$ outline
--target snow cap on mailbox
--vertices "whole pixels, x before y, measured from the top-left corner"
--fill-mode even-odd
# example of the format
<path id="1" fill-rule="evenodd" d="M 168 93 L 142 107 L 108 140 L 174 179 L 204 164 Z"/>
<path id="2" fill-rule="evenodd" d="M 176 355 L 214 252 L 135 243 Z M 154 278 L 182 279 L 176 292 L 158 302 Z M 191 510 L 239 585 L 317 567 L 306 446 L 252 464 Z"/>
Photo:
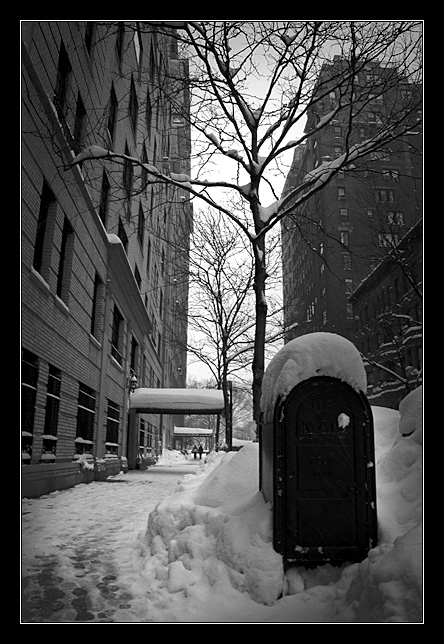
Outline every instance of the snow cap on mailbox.
<path id="1" fill-rule="evenodd" d="M 365 393 L 367 384 L 365 368 L 360 354 L 354 344 L 347 339 L 337 334 L 324 332 L 317 332 L 298 337 L 286 344 L 271 360 L 265 372 L 262 385 L 261 407 L 265 423 L 273 418 L 274 408 L 279 398 L 284 399 L 296 385 L 303 381 L 316 376 L 328 376 L 336 378 L 347 383 L 356 390 Z"/>

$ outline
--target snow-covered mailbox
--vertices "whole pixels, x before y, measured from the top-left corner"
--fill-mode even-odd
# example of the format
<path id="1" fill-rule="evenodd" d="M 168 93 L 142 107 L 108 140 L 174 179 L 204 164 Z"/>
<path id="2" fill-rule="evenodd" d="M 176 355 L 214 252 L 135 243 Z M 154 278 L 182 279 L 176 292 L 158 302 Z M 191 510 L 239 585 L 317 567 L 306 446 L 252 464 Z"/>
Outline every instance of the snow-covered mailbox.
<path id="1" fill-rule="evenodd" d="M 275 550 L 283 555 L 285 565 L 298 564 L 308 567 L 329 563 L 337 565 L 346 561 L 362 561 L 376 544 L 377 530 L 373 427 L 372 412 L 365 395 L 366 375 L 361 356 L 353 344 L 341 336 L 330 333 L 312 333 L 292 340 L 279 351 L 270 363 L 264 375 L 262 401 L 263 421 L 261 429 L 261 489 L 266 501 L 273 504 L 273 540 Z"/>

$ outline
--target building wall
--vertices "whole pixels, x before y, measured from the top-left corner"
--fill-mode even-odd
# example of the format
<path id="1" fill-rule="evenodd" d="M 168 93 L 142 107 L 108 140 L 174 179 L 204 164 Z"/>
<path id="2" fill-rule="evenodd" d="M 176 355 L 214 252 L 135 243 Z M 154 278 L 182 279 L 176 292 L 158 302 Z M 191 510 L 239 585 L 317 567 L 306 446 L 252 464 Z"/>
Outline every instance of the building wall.
<path id="1" fill-rule="evenodd" d="M 329 330 L 354 340 L 353 311 L 348 297 L 390 249 L 422 215 L 420 139 L 412 124 L 412 132 L 398 141 L 391 142 L 383 153 L 375 154 L 337 174 L 328 184 L 295 210 L 294 214 L 282 220 L 283 281 L 284 285 L 284 321 L 287 331 L 286 340 L 308 332 Z M 393 68 L 373 66 L 370 74 L 361 73 L 356 82 L 365 97 L 366 102 L 356 119 L 348 142 L 350 146 L 377 134 L 384 120 L 389 117 L 393 105 L 399 106 L 406 86 Z M 341 110 L 328 126 L 314 133 L 295 153 L 293 164 L 284 188 L 284 196 L 294 186 L 300 185 L 308 172 L 339 156 L 345 151 L 348 114 L 347 110 Z M 338 106 L 338 93 L 328 92 L 329 74 L 336 72 L 343 61 L 337 60 L 323 68 L 318 82 L 325 96 L 308 113 L 306 132 L 313 130 L 320 118 Z M 390 74 L 390 82 L 387 90 L 382 96 L 371 98 L 370 93 L 377 77 L 384 79 Z M 408 85 L 409 91 L 417 92 L 416 86 Z M 372 79 L 368 86 L 369 75 Z"/>
<path id="2" fill-rule="evenodd" d="M 27 427 L 23 439 L 24 495 L 46 488 L 38 478 L 55 484 L 49 465 L 74 462 L 83 451 L 98 471 L 126 468 L 127 450 L 127 412 L 130 376 L 135 373 L 140 386 L 184 386 L 186 375 L 186 321 L 181 317 L 181 344 L 168 342 L 175 286 L 171 276 L 178 261 L 175 244 L 179 224 L 184 238 L 181 246 L 186 248 L 193 213 L 184 193 L 181 199 L 174 191 L 146 183 L 143 173 L 134 168 L 129 192 L 128 169 L 119 164 L 88 162 L 68 168 L 75 154 L 91 143 L 143 159 L 152 164 L 166 163 L 168 154 L 183 168 L 189 167 L 189 132 L 184 121 L 180 127 L 171 127 L 171 107 L 160 90 L 168 81 L 168 66 L 175 44 L 166 33 L 151 34 L 142 24 L 138 34 L 136 23 L 22 22 L 22 345 L 25 361 L 22 370 L 22 403 L 25 408 L 21 423 Z M 77 443 L 80 382 L 95 394 L 92 443 Z M 143 453 L 150 442 L 158 449 L 170 442 L 175 418 L 147 415 L 144 420 Z M 54 198 L 48 209 L 41 262 L 34 268 L 42 190 L 45 181 Z M 118 410 L 118 446 L 107 440 L 108 401 Z M 57 427 L 53 420 L 51 434 L 43 433 L 49 398 L 59 400 Z M 112 350 L 114 309 L 116 305 L 122 317 L 118 354 Z M 50 367 L 60 373 L 60 390 L 55 394 L 48 389 Z M 118 101 L 112 137 L 109 132 L 111 87 Z M 29 351 L 38 368 L 37 382 L 24 382 L 28 377 Z M 109 196 L 106 209 L 102 190 L 104 172 L 109 184 Z M 66 78 L 63 107 L 56 100 L 61 94 L 61 77 Z M 29 405 L 34 408 L 34 421 L 25 423 Z M 186 309 L 187 289 L 180 288 L 181 304 Z M 179 257 L 186 268 L 186 252 Z M 62 253 L 64 280 L 60 281 Z M 35 392 L 35 403 L 29 403 L 31 392 Z M 95 288 L 96 276 L 101 283 Z"/>
<path id="3" fill-rule="evenodd" d="M 412 390 L 419 386 L 422 382 L 422 220 L 405 235 L 394 252 L 378 264 L 372 272 L 349 297 L 353 306 L 355 342 L 357 347 L 367 359 L 367 396 L 372 404 L 398 409 L 400 401 Z"/>

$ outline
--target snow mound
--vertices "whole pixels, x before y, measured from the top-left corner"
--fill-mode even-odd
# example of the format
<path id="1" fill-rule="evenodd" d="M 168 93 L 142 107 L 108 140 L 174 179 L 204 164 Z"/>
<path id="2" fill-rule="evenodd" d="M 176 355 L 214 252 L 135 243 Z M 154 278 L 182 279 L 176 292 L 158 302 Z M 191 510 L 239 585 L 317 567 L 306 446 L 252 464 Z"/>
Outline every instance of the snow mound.
<path id="1" fill-rule="evenodd" d="M 270 505 L 266 504 L 258 488 L 258 471 L 259 452 L 258 443 L 245 444 L 240 451 L 214 454 L 197 474 L 184 478 L 173 497 L 159 503 L 149 516 L 147 538 L 151 556 L 149 566 L 154 568 L 155 577 L 169 593 L 185 591 L 188 597 L 191 587 L 198 596 L 216 584 L 224 586 L 224 593 L 229 596 L 244 591 L 256 602 L 263 604 L 273 603 L 283 590 L 283 571 L 282 558 L 272 549 L 272 517 Z"/>
<path id="2" fill-rule="evenodd" d="M 270 361 L 263 378 L 261 407 L 266 416 L 272 414 L 278 398 L 283 398 L 300 382 L 315 376 L 321 375 L 334 377 L 346 382 L 355 389 L 365 392 L 367 384 L 365 368 L 359 352 L 353 344 L 345 338 L 336 334 L 323 332 L 317 332 L 298 337 L 286 344 Z"/>
<path id="3" fill-rule="evenodd" d="M 273 518 L 271 505 L 266 503 L 258 489 L 258 443 L 246 443 L 239 452 L 212 452 L 195 474 L 183 477 L 172 496 L 159 502 L 149 516 L 145 539 L 146 551 L 140 562 L 150 608 L 153 621 L 197 622 L 362 623 L 417 623 L 422 621 L 422 447 L 412 435 L 404 436 L 399 433 L 401 417 L 406 426 L 413 421 L 417 408 L 409 399 L 400 404 L 401 411 L 372 406 L 374 420 L 379 542 L 362 562 L 335 567 L 328 565 L 309 570 L 299 567 L 284 571 L 282 558 L 272 547 Z"/>
<path id="4" fill-rule="evenodd" d="M 399 429 L 400 433 L 405 436 L 409 436 L 418 443 L 422 444 L 422 433 L 423 429 L 422 422 L 422 414 L 423 410 L 422 397 L 422 386 L 420 386 L 408 394 L 401 402 L 399 408 L 401 419 L 400 417 Z"/>
<path id="5" fill-rule="evenodd" d="M 175 464 L 182 463 L 187 461 L 186 457 L 181 452 L 177 450 L 173 450 L 163 449 L 160 457 L 158 460 L 158 465 L 170 465 Z"/>

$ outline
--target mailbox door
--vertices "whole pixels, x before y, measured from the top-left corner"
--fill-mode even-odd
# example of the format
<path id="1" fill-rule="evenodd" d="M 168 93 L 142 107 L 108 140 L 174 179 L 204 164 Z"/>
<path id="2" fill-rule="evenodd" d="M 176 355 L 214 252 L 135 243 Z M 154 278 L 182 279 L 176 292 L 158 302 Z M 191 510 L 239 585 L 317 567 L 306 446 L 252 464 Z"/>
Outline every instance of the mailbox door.
<path id="1" fill-rule="evenodd" d="M 371 410 L 366 399 L 347 384 L 330 377 L 316 377 L 297 385 L 278 410 L 275 435 L 274 532 L 276 550 L 282 553 L 287 563 L 299 563 L 309 566 L 330 562 L 336 564 L 348 561 L 361 561 L 376 543 L 376 507 L 373 426 Z"/>

